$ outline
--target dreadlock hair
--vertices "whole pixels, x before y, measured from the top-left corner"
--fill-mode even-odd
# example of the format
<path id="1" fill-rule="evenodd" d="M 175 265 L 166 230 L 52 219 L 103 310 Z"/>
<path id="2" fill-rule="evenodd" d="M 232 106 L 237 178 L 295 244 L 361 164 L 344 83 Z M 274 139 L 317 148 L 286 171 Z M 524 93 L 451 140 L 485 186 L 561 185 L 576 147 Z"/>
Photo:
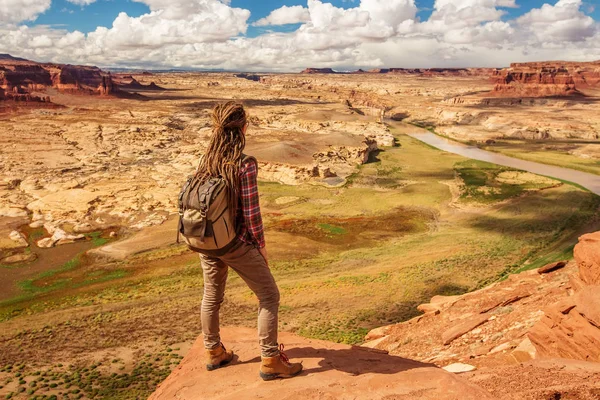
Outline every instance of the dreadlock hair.
<path id="1" fill-rule="evenodd" d="M 220 177 L 224 180 L 229 191 L 228 207 L 233 214 L 237 213 L 239 192 L 239 171 L 241 166 L 242 152 L 245 147 L 245 138 L 243 130 L 247 122 L 247 114 L 242 104 L 230 101 L 225 103 L 219 103 L 213 108 L 211 119 L 213 130 L 206 152 L 201 159 L 195 179 L 197 183 L 202 184 L 214 177 Z"/>

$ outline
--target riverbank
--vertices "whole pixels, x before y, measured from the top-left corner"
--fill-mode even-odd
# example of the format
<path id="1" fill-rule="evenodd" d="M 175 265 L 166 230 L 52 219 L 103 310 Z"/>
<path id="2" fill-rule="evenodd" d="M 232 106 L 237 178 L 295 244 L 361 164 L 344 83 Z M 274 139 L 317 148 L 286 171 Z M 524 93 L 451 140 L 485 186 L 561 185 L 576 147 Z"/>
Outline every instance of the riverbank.
<path id="1" fill-rule="evenodd" d="M 471 146 L 442 137 L 431 132 L 421 132 L 409 133 L 410 136 L 438 149 L 470 158 L 529 172 L 540 175 L 558 179 L 568 183 L 573 183 L 585 188 L 600 196 L 600 176 L 589 173 L 526 160 L 519 158 L 509 157 L 503 154 L 484 150 L 476 146 Z"/>

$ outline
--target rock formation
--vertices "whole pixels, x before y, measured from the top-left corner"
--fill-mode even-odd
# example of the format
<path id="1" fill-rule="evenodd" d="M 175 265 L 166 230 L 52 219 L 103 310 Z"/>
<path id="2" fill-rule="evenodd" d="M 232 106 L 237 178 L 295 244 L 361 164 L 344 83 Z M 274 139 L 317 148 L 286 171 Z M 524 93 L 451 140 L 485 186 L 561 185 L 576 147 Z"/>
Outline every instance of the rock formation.
<path id="1" fill-rule="evenodd" d="M 600 362 L 600 231 L 582 236 L 574 251 L 576 263 L 555 262 L 538 269 L 511 276 L 505 281 L 499 282 L 477 291 L 458 296 L 434 296 L 429 303 L 417 307 L 424 314 L 406 322 L 374 329 L 366 337 L 366 346 L 382 349 L 395 354 L 441 365 L 467 361 L 478 366 L 516 364 L 534 360 L 557 358 L 573 359 L 596 363 Z"/>
<path id="2" fill-rule="evenodd" d="M 313 155 L 314 161 L 321 165 L 326 164 L 334 164 L 339 163 L 360 165 L 365 163 L 368 161 L 370 153 L 378 148 L 376 140 L 368 138 L 366 138 L 364 142 L 365 146 L 361 147 L 332 146 L 326 151 L 318 152 Z"/>
<path id="3" fill-rule="evenodd" d="M 375 69 L 367 71 L 370 73 L 384 73 L 406 75 L 419 75 L 427 77 L 442 76 L 453 76 L 457 77 L 478 76 L 488 76 L 497 69 L 489 68 L 417 68 L 413 69 L 399 68 L 390 68 L 386 69 Z"/>
<path id="4" fill-rule="evenodd" d="M 346 72 L 352 74 L 387 74 L 410 75 L 418 75 L 426 77 L 443 76 L 468 77 L 469 76 L 488 76 L 497 69 L 490 68 L 410 68 L 379 68 L 366 71 L 361 69 L 351 72 Z M 330 68 L 307 68 L 300 73 L 307 74 L 343 74 L 343 72 L 338 72 Z"/>
<path id="5" fill-rule="evenodd" d="M 577 359 L 587 361 L 600 362 L 600 232 L 595 232 L 581 237 L 574 250 L 574 255 L 579 267 L 579 274 L 571 276 L 571 285 L 574 292 L 572 296 L 567 297 L 545 309 L 543 318 L 534 325 L 528 334 L 540 357 L 559 357 Z"/>
<path id="6" fill-rule="evenodd" d="M 245 79 L 252 81 L 258 82 L 261 80 L 261 76 L 260 75 L 244 73 L 234 74 L 235 77 Z"/>
<path id="7" fill-rule="evenodd" d="M 104 76 L 102 77 L 102 81 L 98 88 L 98 91 L 100 95 L 108 95 L 112 94 L 115 90 L 112 79 L 111 78 L 109 74 L 108 76 Z"/>
<path id="8" fill-rule="evenodd" d="M 307 68 L 301 72 L 304 74 L 333 74 L 338 73 L 331 68 Z"/>
<path id="9" fill-rule="evenodd" d="M 96 67 L 55 64 L 51 63 L 39 63 L 6 55 L 0 55 L 0 100 L 8 100 L 32 102 L 50 102 L 49 96 L 40 95 L 36 92 L 43 92 L 48 88 L 53 88 L 63 92 L 74 93 L 107 95 L 118 94 L 119 90 L 113 81 L 111 75 Z"/>
<path id="10" fill-rule="evenodd" d="M 156 91 L 165 90 L 165 89 L 157 85 L 154 81 L 147 85 L 141 83 L 131 75 L 121 76 L 112 76 L 113 85 L 116 84 L 119 89 L 128 90 Z"/>
<path id="11" fill-rule="evenodd" d="M 431 365 L 389 355 L 385 352 L 359 347 L 303 338 L 289 333 L 280 333 L 280 341 L 287 346 L 286 353 L 293 361 L 303 360 L 304 371 L 297 377 L 277 382 L 262 382 L 258 376 L 259 361 L 255 330 L 247 328 L 224 328 L 222 333 L 223 340 L 236 354 L 233 364 L 209 373 L 204 366 L 204 350 L 201 336 L 179 365 L 164 382 L 160 384 L 149 400 L 178 399 L 185 400 L 259 398 L 295 399 L 325 399 L 329 400 L 372 399 L 470 399 L 483 400 L 493 398 L 489 393 L 458 376 Z"/>
<path id="12" fill-rule="evenodd" d="M 600 86 L 600 62 L 579 63 L 569 62 L 541 62 L 539 63 L 514 63 L 508 68 L 496 71 L 491 75 L 495 85 L 491 95 L 505 97 L 534 97 L 567 96 L 581 95 L 581 90 Z"/>
<path id="13" fill-rule="evenodd" d="M 600 285 L 600 231 L 592 234 L 588 234 L 581 237 L 579 242 L 574 249 L 574 256 L 579 266 L 579 277 L 585 285 L 594 286 Z"/>

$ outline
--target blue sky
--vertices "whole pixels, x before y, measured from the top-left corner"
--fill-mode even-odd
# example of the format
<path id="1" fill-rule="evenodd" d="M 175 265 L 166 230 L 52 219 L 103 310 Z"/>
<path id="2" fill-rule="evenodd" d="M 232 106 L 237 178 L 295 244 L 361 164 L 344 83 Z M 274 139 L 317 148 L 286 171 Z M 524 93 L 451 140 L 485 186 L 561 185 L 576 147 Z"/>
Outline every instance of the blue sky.
<path id="1" fill-rule="evenodd" d="M 97 0 L 0 0 L 9 6 L 0 8 L 0 52 L 41 61 L 123 67 L 219 69 L 253 71 L 295 71 L 310 67 L 333 67 L 341 70 L 377 68 L 387 66 L 412 68 L 431 67 L 502 67 L 514 62 L 553 60 L 591 61 L 600 59 L 600 0 L 415 0 L 365 0 L 229 0 Z M 147 4 L 160 11 L 154 18 L 137 18 L 151 11 Z M 437 1 L 436 18 L 429 18 Z M 121 12 L 130 18 L 121 18 L 113 25 Z M 287 33 L 276 35 L 265 34 L 272 31 Z M 27 24 L 32 29 L 21 29 L 20 24 Z M 257 27 L 252 24 L 268 16 Z M 86 7 L 72 3 L 90 3 Z M 513 3 L 516 7 L 498 6 Z"/>
<path id="2" fill-rule="evenodd" d="M 53 0 L 51 8 L 33 21 L 26 25 L 51 25 L 64 28 L 70 31 L 78 30 L 85 33 L 93 31 L 99 26 L 109 27 L 120 12 L 124 12 L 135 18 L 150 11 L 147 5 L 129 0 L 99 0 L 87 6 L 78 6 L 63 0 Z M 231 0 L 231 6 L 247 9 L 251 11 L 250 23 L 266 16 L 273 10 L 285 5 L 301 5 L 306 6 L 306 0 L 274 0 L 270 1 L 252 0 Z M 504 8 L 507 14 L 503 19 L 512 19 L 521 15 L 534 8 L 539 8 L 545 3 L 555 4 L 555 0 L 517 0 L 518 8 Z M 290 31 L 297 29 L 298 25 L 290 25 L 266 28 L 248 27 L 247 36 L 252 37 L 259 35 L 267 30 Z M 434 0 L 415 0 L 419 10 L 418 17 L 422 20 L 426 20 L 432 12 Z M 600 0 L 587 0 L 584 10 L 595 19 L 600 21 Z M 340 8 L 351 8 L 357 6 L 358 0 L 330 0 L 329 2 Z"/>

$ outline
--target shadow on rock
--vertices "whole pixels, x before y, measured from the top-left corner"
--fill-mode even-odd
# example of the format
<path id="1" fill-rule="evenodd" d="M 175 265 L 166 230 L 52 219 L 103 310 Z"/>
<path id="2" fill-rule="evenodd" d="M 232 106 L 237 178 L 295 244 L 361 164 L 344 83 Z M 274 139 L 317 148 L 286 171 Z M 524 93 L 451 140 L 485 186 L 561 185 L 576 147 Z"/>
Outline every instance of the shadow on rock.
<path id="1" fill-rule="evenodd" d="M 382 351 L 358 346 L 353 346 L 348 349 L 333 349 L 306 347 L 291 348 L 285 352 L 292 362 L 314 358 L 323 359 L 318 362 L 319 367 L 305 369 L 303 374 L 310 373 L 318 373 L 332 370 L 336 370 L 347 373 L 351 375 L 358 375 L 370 373 L 375 374 L 393 374 L 417 368 L 430 367 L 435 367 L 435 365 L 389 355 Z"/>

